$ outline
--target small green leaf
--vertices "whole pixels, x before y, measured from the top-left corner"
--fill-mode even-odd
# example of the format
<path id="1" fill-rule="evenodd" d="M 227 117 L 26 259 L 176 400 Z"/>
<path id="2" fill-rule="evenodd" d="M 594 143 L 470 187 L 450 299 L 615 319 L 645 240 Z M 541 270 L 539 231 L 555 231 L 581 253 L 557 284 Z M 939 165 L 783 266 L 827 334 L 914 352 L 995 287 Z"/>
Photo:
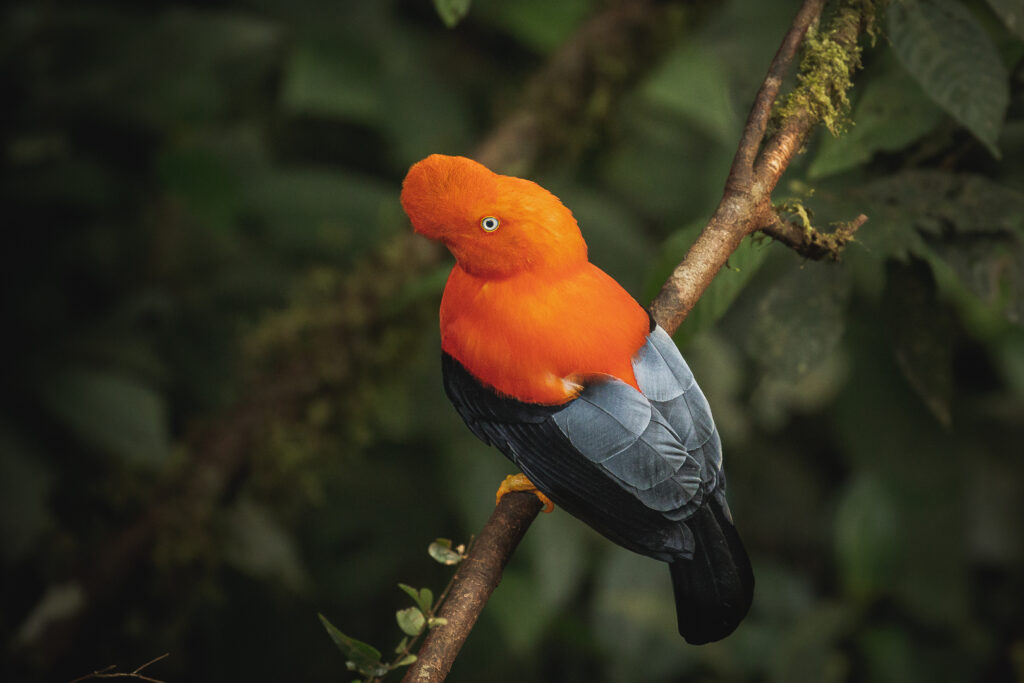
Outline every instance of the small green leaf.
<path id="1" fill-rule="evenodd" d="M 445 565 L 455 565 L 462 561 L 463 557 L 461 554 L 452 549 L 451 540 L 442 538 L 438 538 L 428 546 L 428 552 L 433 559 L 438 562 Z"/>
<path id="2" fill-rule="evenodd" d="M 448 28 L 452 28 L 458 24 L 468 13 L 471 4 L 471 0 L 434 0 L 434 5 L 438 14 Z"/>
<path id="3" fill-rule="evenodd" d="M 429 588 L 425 588 L 418 590 L 406 584 L 399 583 L 398 586 L 415 601 L 416 605 L 425 613 L 430 611 L 433 603 L 433 596 L 432 592 Z"/>
<path id="4" fill-rule="evenodd" d="M 60 370 L 47 377 L 38 388 L 40 397 L 53 414 L 88 444 L 105 452 L 141 465 L 157 466 L 163 463 L 170 453 L 167 410 L 164 398 L 155 388 L 146 382 L 126 374 L 84 367 L 68 367 Z"/>
<path id="5" fill-rule="evenodd" d="M 951 425 L 951 407 L 953 395 L 953 332 L 950 314 L 938 299 L 935 280 L 928 265 L 919 259 L 911 259 L 909 263 L 890 261 L 887 265 L 888 274 L 887 293 L 883 300 L 886 304 L 886 328 L 892 341 L 894 355 L 901 372 L 934 416 L 948 429 Z"/>
<path id="6" fill-rule="evenodd" d="M 395 667 L 399 667 L 411 665 L 413 663 L 417 660 L 417 655 L 413 654 L 408 654 L 400 660 L 396 662 Z"/>
<path id="7" fill-rule="evenodd" d="M 414 588 L 408 585 L 403 583 L 399 583 L 398 586 L 401 590 L 407 594 L 415 601 L 419 602 L 419 592 Z"/>
<path id="8" fill-rule="evenodd" d="M 402 652 L 407 646 L 409 642 L 409 637 L 403 637 L 399 644 L 395 648 L 394 652 L 397 654 Z"/>
<path id="9" fill-rule="evenodd" d="M 888 12 L 888 31 L 895 54 L 931 98 L 947 111 L 982 142 L 996 158 L 1000 157 L 997 142 L 1009 102 L 1009 76 L 989 36 L 971 12 L 962 4 L 953 0 L 901 0 L 892 5 Z"/>
<path id="10" fill-rule="evenodd" d="M 424 628 L 426 621 L 423 612 L 417 607 L 411 607 L 396 611 L 396 619 L 399 626 L 403 632 L 410 636 L 417 636 Z"/>
<path id="11" fill-rule="evenodd" d="M 388 670 L 381 662 L 381 653 L 369 644 L 357 640 L 346 635 L 339 630 L 323 615 L 318 613 L 318 617 L 334 643 L 348 659 L 346 665 L 349 670 L 356 670 L 368 676 L 381 676 Z"/>
<path id="12" fill-rule="evenodd" d="M 433 601 L 434 597 L 432 591 L 428 588 L 422 588 L 420 591 L 418 603 L 423 611 L 426 612 L 430 611 L 433 606 Z"/>
<path id="13" fill-rule="evenodd" d="M 448 619 L 441 617 L 432 617 L 427 621 L 428 628 L 434 628 L 438 626 L 442 626 L 448 624 Z"/>

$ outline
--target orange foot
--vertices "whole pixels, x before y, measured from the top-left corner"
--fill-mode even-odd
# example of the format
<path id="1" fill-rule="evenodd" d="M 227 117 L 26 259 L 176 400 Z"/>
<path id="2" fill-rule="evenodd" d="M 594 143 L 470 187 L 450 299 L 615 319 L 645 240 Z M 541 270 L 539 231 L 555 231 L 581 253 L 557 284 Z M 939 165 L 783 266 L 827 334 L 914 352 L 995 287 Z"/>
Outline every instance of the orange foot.
<path id="1" fill-rule="evenodd" d="M 523 474 L 508 475 L 500 485 L 496 493 L 496 506 L 504 495 L 510 492 L 517 491 L 533 492 L 545 506 L 543 512 L 549 513 L 553 511 L 554 505 L 552 501 L 545 495 L 538 490 L 532 482 Z"/>

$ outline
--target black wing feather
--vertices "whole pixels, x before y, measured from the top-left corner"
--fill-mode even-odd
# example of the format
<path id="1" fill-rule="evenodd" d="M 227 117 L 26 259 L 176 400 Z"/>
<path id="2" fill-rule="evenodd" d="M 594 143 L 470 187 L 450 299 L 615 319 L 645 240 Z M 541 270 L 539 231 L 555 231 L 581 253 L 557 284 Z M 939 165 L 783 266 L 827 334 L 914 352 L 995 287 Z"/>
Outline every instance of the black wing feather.
<path id="1" fill-rule="evenodd" d="M 648 507 L 609 477 L 607 473 L 576 449 L 551 417 L 563 407 L 532 404 L 501 396 L 475 379 L 457 360 L 444 352 L 443 357 L 444 386 L 448 397 L 471 430 L 486 443 L 495 446 L 523 471 L 530 480 L 555 503 L 613 541 L 633 551 L 668 562 L 676 553 L 665 551 L 681 545 L 680 536 L 689 533 L 683 527 Z"/>

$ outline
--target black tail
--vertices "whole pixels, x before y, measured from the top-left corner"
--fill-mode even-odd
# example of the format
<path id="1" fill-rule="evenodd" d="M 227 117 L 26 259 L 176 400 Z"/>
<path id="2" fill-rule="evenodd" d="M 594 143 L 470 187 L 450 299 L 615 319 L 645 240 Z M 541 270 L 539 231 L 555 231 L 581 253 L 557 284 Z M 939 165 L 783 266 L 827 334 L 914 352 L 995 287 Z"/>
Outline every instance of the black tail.
<path id="1" fill-rule="evenodd" d="M 748 556 L 728 513 L 716 496 L 686 522 L 694 534 L 696 545 L 693 560 L 677 559 L 670 564 L 680 634 L 691 644 L 703 644 L 719 640 L 733 632 L 748 612 L 753 597 L 754 577 Z"/>

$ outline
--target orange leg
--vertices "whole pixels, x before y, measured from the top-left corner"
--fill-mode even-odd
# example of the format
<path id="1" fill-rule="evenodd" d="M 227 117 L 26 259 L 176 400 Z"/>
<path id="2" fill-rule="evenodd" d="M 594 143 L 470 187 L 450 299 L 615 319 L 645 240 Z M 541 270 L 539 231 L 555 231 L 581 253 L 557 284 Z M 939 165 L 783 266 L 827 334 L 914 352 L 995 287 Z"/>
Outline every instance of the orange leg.
<path id="1" fill-rule="evenodd" d="M 550 499 L 538 490 L 532 482 L 524 475 L 520 474 L 510 475 L 505 478 L 499 487 L 496 494 L 496 505 L 505 494 L 514 491 L 522 491 L 534 493 L 545 506 L 543 511 L 549 513 L 553 511 L 554 505 Z"/>

